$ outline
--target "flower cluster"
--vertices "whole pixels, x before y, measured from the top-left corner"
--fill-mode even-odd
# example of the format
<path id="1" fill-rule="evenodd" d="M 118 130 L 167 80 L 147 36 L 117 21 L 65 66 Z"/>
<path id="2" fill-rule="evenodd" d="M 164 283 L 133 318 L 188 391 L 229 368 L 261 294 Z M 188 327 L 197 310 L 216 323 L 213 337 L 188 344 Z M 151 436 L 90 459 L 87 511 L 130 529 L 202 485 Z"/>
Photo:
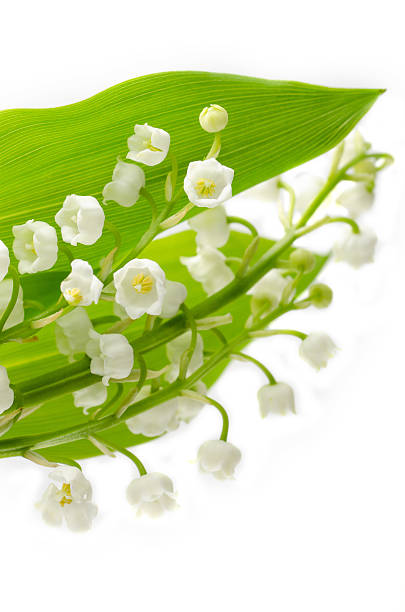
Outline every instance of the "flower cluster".
<path id="1" fill-rule="evenodd" d="M 53 325 L 56 347 L 66 362 L 66 382 L 45 373 L 40 382 L 46 400 L 69 394 L 78 418 L 78 427 L 36 438 L 35 450 L 16 446 L 16 453 L 48 467 L 53 464 L 40 454 L 40 449 L 83 438 L 107 456 L 120 452 L 133 462 L 139 474 L 128 484 L 127 500 L 139 513 L 155 517 L 178 506 L 173 481 L 161 472 L 148 472 L 140 459 L 127 448 L 109 439 L 108 430 L 120 423 L 126 436 L 133 435 L 133 444 L 172 432 L 197 418 L 203 407 L 215 407 L 221 420 L 220 434 L 202 443 L 196 453 L 199 469 L 221 480 L 232 479 L 241 460 L 241 451 L 228 439 L 230 422 L 226 409 L 208 394 L 209 373 L 232 358 L 258 366 L 266 380 L 257 393 L 259 414 L 263 417 L 296 413 L 293 385 L 276 379 L 264 364 L 240 349 L 250 340 L 284 334 L 299 340 L 298 355 L 316 370 L 323 369 L 336 352 L 336 344 L 326 333 L 273 328 L 274 321 L 283 314 L 308 308 L 326 308 L 331 302 L 334 293 L 325 283 L 314 282 L 320 262 L 316 255 L 294 243 L 303 236 L 329 223 L 343 223 L 349 231 L 333 248 L 335 257 L 357 268 L 373 260 L 377 236 L 358 225 L 358 219 L 372 207 L 377 173 L 391 160 L 387 154 L 369 154 L 370 147 L 357 132 L 335 150 L 329 179 L 299 175 L 290 186 L 282 176 L 272 180 L 285 237 L 270 247 L 248 220 L 228 215 L 225 204 L 232 196 L 233 169 L 218 162 L 222 132 L 228 124 L 228 112 L 217 103 L 203 109 L 198 119 L 203 130 L 215 136 L 206 158 L 189 162 L 181 187 L 176 191 L 179 166 L 170 145 L 170 134 L 162 128 L 136 124 L 130 137 L 125 161 L 118 159 L 109 182 L 98 191 L 104 196 L 101 204 L 94 195 L 68 195 L 53 216 L 62 238 L 53 225 L 38 219 L 13 227 L 12 253 L 0 239 L 0 341 L 41 341 L 41 329 Z M 37 505 L 46 523 L 66 526 L 77 532 L 89 529 L 97 513 L 90 484 L 75 461 L 62 458 L 54 459 L 59 466 L 50 475 L 52 482 Z M 13 370 L 0 365 L 0 436 L 33 410 L 29 387 L 13 383 Z M 105 210 L 114 205 L 131 208 L 143 197 L 152 209 L 149 229 L 124 254 L 118 229 L 105 219 Z M 195 238 L 195 252 L 177 253 L 175 265 L 166 266 L 142 253 L 159 233 L 178 224 L 189 212 L 188 225 Z M 24 303 L 22 276 L 64 267 L 58 256 L 69 258 L 69 268 L 58 280 L 59 299 L 50 308 Z M 115 247 L 99 262 L 75 257 L 71 248 L 94 245 L 108 230 L 115 238 Z M 147 170 L 168 160 L 172 168 L 166 172 L 163 206 L 148 190 Z M 241 298 L 249 311 L 237 310 L 237 322 L 229 311 L 231 302 Z M 318 216 L 326 206 L 340 210 L 339 216 Z M 238 242 L 232 240 L 231 225 L 242 226 Z M 204 293 L 209 297 L 195 306 L 193 295 Z M 214 350 L 206 338 L 215 336 L 218 345 Z M 175 206 L 182 196 L 187 201 L 180 210 Z M 230 325 L 231 332 L 222 332 L 220 326 Z M 38 309 L 26 318 L 27 308 Z"/>

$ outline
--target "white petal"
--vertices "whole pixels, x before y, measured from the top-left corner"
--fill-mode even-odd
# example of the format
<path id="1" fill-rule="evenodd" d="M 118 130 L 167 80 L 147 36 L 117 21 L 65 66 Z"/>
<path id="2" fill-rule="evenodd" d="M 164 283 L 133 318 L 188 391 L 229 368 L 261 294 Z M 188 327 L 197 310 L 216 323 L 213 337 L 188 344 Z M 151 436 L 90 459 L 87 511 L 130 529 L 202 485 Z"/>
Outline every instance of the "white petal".
<path id="1" fill-rule="evenodd" d="M 171 318 L 177 314 L 182 303 L 186 300 L 187 296 L 187 290 L 185 286 L 181 283 L 174 281 L 166 280 L 166 290 L 162 305 L 162 308 L 160 316 L 164 318 Z"/>
<path id="2" fill-rule="evenodd" d="M 14 401 L 14 391 L 10 387 L 8 374 L 6 368 L 0 364 L 0 414 L 4 411 L 11 407 Z"/>
<path id="3" fill-rule="evenodd" d="M 207 246 L 214 248 L 218 248 L 224 246 L 228 241 L 230 233 L 230 227 L 227 221 L 227 217 L 225 209 L 223 205 L 219 205 L 214 208 L 208 210 L 196 216 L 188 221 L 190 228 L 197 232 L 197 236 L 196 241 L 198 246 L 202 247 Z"/>
<path id="4" fill-rule="evenodd" d="M 9 251 L 4 242 L 0 240 L 0 282 L 2 281 L 8 272 L 8 270 L 10 262 Z"/>
<path id="5" fill-rule="evenodd" d="M 277 414 L 285 414 L 289 412 L 295 412 L 294 394 L 292 388 L 285 383 L 279 382 L 271 385 L 269 384 L 261 387 L 258 392 L 258 398 L 261 415 L 264 417 L 270 413 Z"/>

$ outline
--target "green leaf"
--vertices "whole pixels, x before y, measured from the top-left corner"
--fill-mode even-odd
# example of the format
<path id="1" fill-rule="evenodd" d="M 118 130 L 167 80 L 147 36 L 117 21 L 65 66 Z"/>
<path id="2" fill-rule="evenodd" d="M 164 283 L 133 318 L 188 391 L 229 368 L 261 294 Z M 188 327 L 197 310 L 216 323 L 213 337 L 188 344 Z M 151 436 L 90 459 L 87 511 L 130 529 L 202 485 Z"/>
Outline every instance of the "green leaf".
<path id="1" fill-rule="evenodd" d="M 273 81 L 232 75 L 200 72 L 170 72 L 141 77 L 122 83 L 81 102 L 53 109 L 21 109 L 0 111 L 0 238 L 10 245 L 12 239 L 11 227 L 32 218 L 52 222 L 66 195 L 74 193 L 99 197 L 105 184 L 109 182 L 118 155 L 125 157 L 127 150 L 126 140 L 133 132 L 134 123 L 145 123 L 165 129 L 171 134 L 171 148 L 178 158 L 181 181 L 189 161 L 203 158 L 212 143 L 212 136 L 202 131 L 197 120 L 202 107 L 210 103 L 219 103 L 229 111 L 229 123 L 223 134 L 221 162 L 235 169 L 234 194 L 319 155 L 336 145 L 353 127 L 372 105 L 383 90 L 333 89 L 293 82 Z M 143 234 L 149 222 L 150 212 L 146 200 L 142 200 L 130 210 L 111 204 L 107 210 L 108 218 L 121 229 L 125 245 L 129 247 Z M 161 206 L 164 190 L 164 178 L 170 167 L 167 159 L 162 165 L 146 169 L 148 189 Z M 94 247 L 76 247 L 75 255 L 95 263 L 111 248 L 112 240 L 106 231 L 103 237 Z M 178 209 L 187 202 L 184 198 L 178 202 Z M 62 256 L 57 266 L 66 267 Z"/>
<path id="2" fill-rule="evenodd" d="M 7 368 L 13 384 L 27 379 L 29 372 L 35 369 L 35 376 L 65 365 L 68 359 L 58 353 L 55 345 L 53 325 L 41 331 L 38 341 L 30 342 L 24 345 L 10 344 L 0 346 L 0 363 Z M 169 279 L 185 283 L 188 289 L 187 305 L 192 306 L 202 301 L 206 297 L 200 285 L 191 278 L 186 268 L 179 263 L 179 253 L 189 256 L 195 254 L 195 234 L 191 231 L 186 231 L 155 241 L 146 249 L 144 255 L 156 261 L 161 265 Z M 36 435 L 63 429 L 86 422 L 87 418 L 82 413 L 81 409 L 74 407 L 71 393 L 45 404 L 30 416 L 18 422 L 1 440 L 18 436 Z M 89 442 L 82 440 L 76 442 L 41 450 L 41 454 L 52 460 L 62 458 L 79 459 L 99 454 L 98 450 Z M 229 306 L 219 310 L 218 314 L 233 313 L 233 323 L 222 328 L 225 335 L 231 338 L 241 332 L 250 311 L 249 297 L 244 295 Z M 151 439 L 132 435 L 124 424 L 108 431 L 108 438 L 121 446 L 129 446 L 146 442 Z M 244 250 L 251 239 L 247 233 L 232 232 L 229 240 L 223 251 L 228 256 L 239 256 Z M 329 257 L 317 255 L 315 269 L 302 277 L 297 292 L 302 293 L 318 274 Z M 147 354 L 147 364 L 150 369 L 159 369 L 167 363 L 165 350 L 163 346 Z M 111 314 L 112 304 L 104 303 L 88 309 L 90 316 L 98 316 Z M 210 350 L 218 349 L 218 341 L 211 332 L 202 332 L 205 349 Z M 224 361 L 205 378 L 206 385 L 210 386 L 216 381 L 228 363 Z M 24 288 L 30 299 L 40 299 L 40 286 L 30 282 Z M 143 331 L 144 319 L 133 321 L 129 333 L 131 337 L 138 335 Z M 255 259 L 257 259 L 274 243 L 270 240 L 262 239 Z M 53 271 L 41 275 L 44 287 L 50 285 L 57 280 Z M 112 384 L 109 393 L 110 398 L 115 392 Z M 277 375 L 276 364 L 274 370 Z"/>

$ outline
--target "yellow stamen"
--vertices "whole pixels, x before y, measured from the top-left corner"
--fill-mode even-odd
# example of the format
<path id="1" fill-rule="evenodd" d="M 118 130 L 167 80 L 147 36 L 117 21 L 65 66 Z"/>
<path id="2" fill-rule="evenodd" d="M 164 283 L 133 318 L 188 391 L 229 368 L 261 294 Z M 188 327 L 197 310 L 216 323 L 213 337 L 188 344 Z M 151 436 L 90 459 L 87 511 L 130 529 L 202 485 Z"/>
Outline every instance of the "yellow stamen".
<path id="1" fill-rule="evenodd" d="M 79 288 L 72 288 L 66 290 L 66 294 L 65 296 L 67 301 L 71 303 L 79 303 L 82 301 L 83 297 L 81 293 Z"/>
<path id="2" fill-rule="evenodd" d="M 215 191 L 216 185 L 212 180 L 208 179 L 202 179 L 204 178 L 197 180 L 195 188 L 199 196 L 204 197 L 210 197 L 214 195 Z"/>
<path id="3" fill-rule="evenodd" d="M 151 139 L 148 139 L 144 141 L 144 148 L 156 152 L 162 152 L 162 150 L 153 146 L 151 142 Z"/>
<path id="4" fill-rule="evenodd" d="M 73 499 L 72 498 L 71 487 L 69 483 L 63 483 L 62 487 L 60 492 L 63 494 L 59 502 L 62 507 L 66 504 L 68 504 L 72 503 Z"/>
<path id="5" fill-rule="evenodd" d="M 142 273 L 139 273 L 133 277 L 132 282 L 133 287 L 137 293 L 142 294 L 148 293 L 152 290 L 153 286 L 153 280 L 151 276 L 146 276 Z"/>

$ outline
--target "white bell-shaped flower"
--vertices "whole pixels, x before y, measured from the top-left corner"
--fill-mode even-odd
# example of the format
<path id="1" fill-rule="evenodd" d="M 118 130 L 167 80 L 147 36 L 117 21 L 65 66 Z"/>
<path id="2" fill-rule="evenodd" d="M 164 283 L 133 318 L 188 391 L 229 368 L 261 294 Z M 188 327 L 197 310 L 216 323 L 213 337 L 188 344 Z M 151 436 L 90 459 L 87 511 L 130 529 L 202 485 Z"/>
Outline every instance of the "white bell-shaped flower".
<path id="1" fill-rule="evenodd" d="M 293 390 L 290 385 L 282 382 L 278 382 L 275 384 L 268 384 L 261 387 L 258 392 L 258 397 L 260 412 L 263 418 L 270 414 L 278 414 L 283 415 L 290 412 L 295 413 L 295 403 Z"/>
<path id="2" fill-rule="evenodd" d="M 8 318 L 4 325 L 4 330 L 8 329 L 23 322 L 24 318 L 23 292 L 20 285 L 16 303 Z M 13 288 L 13 283 L 12 279 L 5 279 L 0 282 L 0 318 L 2 317 L 11 299 Z"/>
<path id="3" fill-rule="evenodd" d="M 85 245 L 92 245 L 101 237 L 104 225 L 105 215 L 103 210 L 96 198 L 89 196 L 81 196 L 73 194 L 66 197 L 62 207 L 55 216 L 55 220 L 61 229 L 62 237 L 64 241 L 74 246 L 79 243 Z"/>
<path id="4" fill-rule="evenodd" d="M 85 309 L 77 306 L 74 310 L 59 318 L 55 322 L 55 334 L 56 344 L 59 352 L 72 358 L 76 354 L 85 352 L 87 343 L 89 340 L 89 333 L 92 328 L 92 324 Z"/>
<path id="5" fill-rule="evenodd" d="M 128 429 L 135 434 L 141 434 L 147 437 L 152 437 L 159 436 L 167 432 L 176 430 L 179 425 L 177 414 L 177 398 L 162 403 L 130 418 L 126 422 Z M 144 398 L 138 395 L 135 401 L 139 401 Z"/>
<path id="6" fill-rule="evenodd" d="M 334 356 L 337 349 L 336 345 L 326 333 L 322 332 L 313 332 L 306 337 L 301 343 L 299 350 L 299 353 L 302 358 L 314 368 L 318 370 L 327 366 L 328 360 Z"/>
<path id="7" fill-rule="evenodd" d="M 91 373 L 102 377 L 103 384 L 108 386 L 110 378 L 121 379 L 128 377 L 133 368 L 134 358 L 133 350 L 126 337 L 120 334 L 100 334 L 91 329 L 89 333 L 90 338 L 86 346 L 86 353 L 91 358 L 90 367 Z"/>
<path id="8" fill-rule="evenodd" d="M 177 399 L 177 418 L 181 421 L 186 423 L 190 423 L 201 411 L 205 404 L 203 400 L 193 398 L 185 396 L 179 396 Z M 205 385 L 202 381 L 198 381 L 194 389 L 197 393 L 201 394 L 205 394 L 207 390 Z"/>
<path id="9" fill-rule="evenodd" d="M 189 227 L 197 233 L 196 240 L 198 246 L 203 247 L 207 247 L 218 248 L 224 246 L 228 241 L 230 233 L 230 227 L 227 221 L 227 217 L 225 209 L 223 205 L 219 205 L 214 208 L 210 209 L 199 214 L 189 220 Z"/>
<path id="10" fill-rule="evenodd" d="M 202 129 L 209 133 L 215 133 L 223 130 L 226 126 L 228 122 L 228 114 L 226 110 L 219 105 L 215 104 L 211 104 L 209 107 L 205 107 L 201 112 L 199 116 L 199 121 Z"/>
<path id="11" fill-rule="evenodd" d="M 162 309 L 160 315 L 163 318 L 170 318 L 174 316 L 178 313 L 180 307 L 184 302 L 187 296 L 187 290 L 185 286 L 181 283 L 174 281 L 166 280 L 166 292 L 163 300 Z"/>
<path id="12" fill-rule="evenodd" d="M 129 207 L 134 205 L 139 198 L 140 191 L 145 185 L 146 180 L 144 172 L 140 167 L 135 164 L 122 162 L 120 160 L 116 165 L 113 172 L 112 179 L 103 189 L 103 196 L 105 201 L 111 200 L 116 202 L 123 207 Z"/>
<path id="13" fill-rule="evenodd" d="M 163 304 L 166 292 L 166 279 L 165 274 L 157 263 L 148 259 L 133 259 L 122 268 L 114 273 L 114 283 L 116 290 L 115 301 L 125 309 L 129 318 L 136 319 L 146 313 L 150 315 L 161 315 Z"/>
<path id="14" fill-rule="evenodd" d="M 41 512 L 45 522 L 52 526 L 61 526 L 64 518 L 69 529 L 73 531 L 84 531 L 89 530 L 97 513 L 97 507 L 92 501 L 92 489 L 89 482 L 78 468 L 71 466 L 63 466 L 53 471 L 49 476 L 54 482 L 47 488 L 41 500 L 38 502 L 37 507 Z"/>
<path id="15" fill-rule="evenodd" d="M 227 285 L 233 280 L 235 276 L 232 270 L 226 263 L 226 258 L 222 252 L 211 247 L 197 248 L 197 255 L 192 257 L 180 256 L 180 262 L 187 267 L 190 274 L 194 279 L 202 284 L 204 290 L 208 295 L 212 295 Z"/>
<path id="16" fill-rule="evenodd" d="M 102 383 L 96 383 L 88 387 L 81 389 L 77 391 L 73 392 L 74 404 L 76 407 L 83 408 L 83 413 L 88 414 L 89 409 L 98 406 L 102 405 L 106 401 L 108 392 L 106 386 Z"/>
<path id="17" fill-rule="evenodd" d="M 231 443 L 220 440 L 211 440 L 203 443 L 199 448 L 197 457 L 200 469 L 205 472 L 211 473 L 217 478 L 221 480 L 233 477 L 235 469 L 241 459 L 241 453 L 239 449 Z"/>
<path id="18" fill-rule="evenodd" d="M 128 140 L 128 145 L 129 151 L 126 157 L 136 162 L 142 163 L 148 166 L 153 166 L 159 164 L 166 158 L 170 145 L 170 135 L 165 131 L 161 129 L 152 127 L 147 124 L 141 125 L 137 124 L 134 128 L 134 134 Z"/>
<path id="19" fill-rule="evenodd" d="M 343 261 L 349 264 L 354 268 L 358 268 L 365 264 L 373 262 L 377 239 L 375 233 L 370 230 L 362 230 L 360 233 L 356 234 L 349 230 L 344 239 L 334 245 L 333 250 L 336 261 Z"/>
<path id="20" fill-rule="evenodd" d="M 71 262 L 72 271 L 68 276 L 61 284 L 61 291 L 67 302 L 73 305 L 88 306 L 93 303 L 97 304 L 104 284 L 93 274 L 93 269 L 89 263 L 80 259 L 76 259 Z"/>
<path id="21" fill-rule="evenodd" d="M 325 183 L 324 179 L 307 173 L 300 173 L 293 178 L 292 183 L 296 198 L 295 209 L 299 212 L 303 212 L 314 199 L 323 187 Z"/>
<path id="22" fill-rule="evenodd" d="M 215 158 L 210 158 L 203 161 L 196 161 L 189 164 L 184 182 L 184 189 L 191 203 L 200 207 L 212 208 L 232 197 L 232 183 L 234 175 L 234 170 L 221 164 Z"/>
<path id="23" fill-rule="evenodd" d="M 166 378 L 169 382 L 173 382 L 179 375 L 180 364 L 182 356 L 186 350 L 190 347 L 191 337 L 191 330 L 189 330 L 166 344 L 166 349 L 167 355 L 170 362 L 170 367 L 166 374 Z M 188 375 L 189 375 L 196 371 L 203 363 L 203 340 L 200 334 L 197 334 L 197 339 L 194 351 L 188 367 Z"/>
<path id="24" fill-rule="evenodd" d="M 346 209 L 351 217 L 356 218 L 363 213 L 367 211 L 372 207 L 374 200 L 374 193 L 368 189 L 364 183 L 359 182 L 355 185 L 343 191 L 335 201 Z"/>
<path id="25" fill-rule="evenodd" d="M 0 283 L 4 278 L 8 272 L 10 262 L 9 251 L 7 247 L 1 239 L 0 241 Z"/>
<path id="26" fill-rule="evenodd" d="M 13 245 L 13 250 L 16 257 L 19 262 L 18 267 L 19 274 L 30 273 L 34 273 L 52 268 L 57 259 L 58 253 L 57 236 L 55 228 L 44 222 L 31 220 L 24 224 L 15 226 L 12 229 L 15 239 Z"/>
<path id="27" fill-rule="evenodd" d="M 0 364 L 0 414 L 6 410 L 11 407 L 14 401 L 14 391 L 11 389 L 8 374 L 6 368 Z"/>
<path id="28" fill-rule="evenodd" d="M 129 503 L 137 508 L 137 515 L 147 514 L 150 517 L 155 518 L 161 515 L 166 511 L 174 510 L 177 506 L 175 498 L 174 488 L 172 480 L 166 475 L 156 472 L 151 472 L 131 481 L 127 489 L 127 498 Z"/>
<path id="29" fill-rule="evenodd" d="M 252 289 L 248 293 L 253 295 L 253 296 L 258 303 L 269 303 L 273 309 L 278 307 L 286 289 L 291 282 L 291 278 L 286 278 L 276 269 L 272 269 L 256 283 Z"/>

